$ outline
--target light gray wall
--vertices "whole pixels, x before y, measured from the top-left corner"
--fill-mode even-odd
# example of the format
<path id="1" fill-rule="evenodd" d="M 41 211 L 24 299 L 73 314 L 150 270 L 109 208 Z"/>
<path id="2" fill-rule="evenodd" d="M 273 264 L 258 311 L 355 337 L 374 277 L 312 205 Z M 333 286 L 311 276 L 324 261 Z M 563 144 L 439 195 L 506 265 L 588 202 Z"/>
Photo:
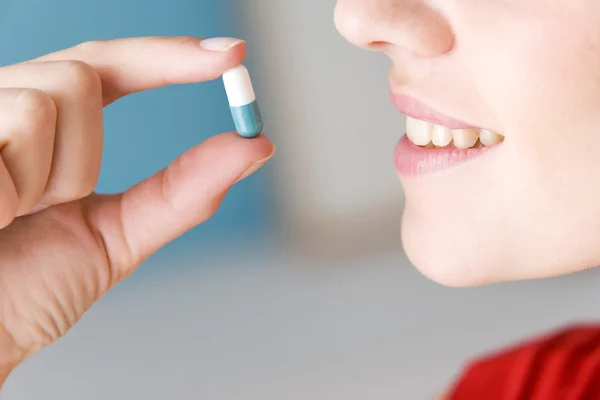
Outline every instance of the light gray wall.
<path id="1" fill-rule="evenodd" d="M 126 283 L 95 306 L 66 338 L 28 361 L 9 379 L 1 398 L 24 400 L 133 400 L 195 399 L 218 400 L 427 400 L 446 386 L 468 358 L 569 322 L 599 319 L 600 286 L 599 271 L 551 280 L 514 283 L 481 288 L 452 290 L 430 282 L 413 269 L 401 254 L 388 254 L 359 258 L 350 262 L 316 263 L 305 257 L 282 252 L 276 247 L 250 249 L 237 248 L 234 255 L 213 257 L 202 251 L 186 260 L 185 274 L 157 274 L 142 285 Z M 173 261 L 155 260 L 150 267 L 168 271 Z"/>
<path id="2" fill-rule="evenodd" d="M 262 60 L 261 68 L 253 72 L 269 135 L 274 138 L 278 147 L 278 155 L 274 161 L 277 180 L 277 195 L 280 202 L 280 209 L 288 230 L 326 231 L 319 239 L 319 244 L 327 248 L 326 241 L 334 241 L 341 235 L 348 235 L 348 221 L 359 221 L 352 229 L 355 241 L 369 248 L 369 240 L 383 240 L 392 229 L 397 235 L 402 199 L 402 191 L 394 171 L 392 156 L 395 145 L 404 131 L 404 118 L 392 107 L 388 93 L 388 59 L 380 54 L 365 52 L 350 45 L 338 34 L 333 23 L 334 0 L 283 1 L 279 0 L 237 1 L 246 17 L 250 56 Z M 386 234 L 377 237 L 378 231 Z"/>
<path id="3" fill-rule="evenodd" d="M 599 320 L 600 274 L 598 270 L 556 279 L 505 284 L 473 289 L 448 290 L 423 278 L 400 253 L 381 253 L 372 257 L 356 257 L 350 261 L 322 262 L 274 246 L 225 249 L 229 256 L 201 251 L 185 256 L 156 258 L 146 265 L 145 278 L 125 283 L 97 304 L 63 340 L 24 363 L 9 380 L 1 397 L 7 400 L 203 399 L 212 400 L 352 400 L 427 399 L 444 388 L 469 357 L 570 322 Z M 264 112 L 280 150 L 277 162 L 285 214 L 293 223 L 307 215 L 340 215 L 339 222 L 367 208 L 380 209 L 399 208 L 401 193 L 391 166 L 391 151 L 403 124 L 386 100 L 385 63 L 383 58 L 355 50 L 338 38 L 331 23 L 333 0 L 238 0 L 250 8 L 246 10 L 262 40 L 250 41 L 250 55 Z M 255 60 L 263 59 L 265 67 L 257 71 Z M 388 222 L 396 228 L 397 218 Z M 176 266 L 182 273 L 171 273 Z"/>

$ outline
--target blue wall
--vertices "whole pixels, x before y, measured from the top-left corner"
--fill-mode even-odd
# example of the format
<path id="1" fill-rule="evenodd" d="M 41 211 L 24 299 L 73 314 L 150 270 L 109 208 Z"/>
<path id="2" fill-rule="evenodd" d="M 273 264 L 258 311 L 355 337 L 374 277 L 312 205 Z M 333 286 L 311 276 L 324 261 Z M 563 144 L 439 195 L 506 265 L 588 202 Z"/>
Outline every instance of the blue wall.
<path id="1" fill-rule="evenodd" d="M 0 5 L 0 63 L 4 65 L 28 59 L 89 40 L 136 36 L 175 35 L 191 35 L 200 37 L 223 36 L 241 36 L 241 30 L 231 0 L 1 0 Z M 165 88 L 128 97 L 107 108 L 105 112 L 105 147 L 103 167 L 98 188 L 99 193 L 120 191 L 161 169 L 185 150 L 215 134 L 233 129 L 221 80 L 206 83 Z M 234 188 L 215 217 L 166 249 L 180 251 L 188 248 L 228 241 L 251 236 L 269 226 L 272 221 L 267 168 Z"/>

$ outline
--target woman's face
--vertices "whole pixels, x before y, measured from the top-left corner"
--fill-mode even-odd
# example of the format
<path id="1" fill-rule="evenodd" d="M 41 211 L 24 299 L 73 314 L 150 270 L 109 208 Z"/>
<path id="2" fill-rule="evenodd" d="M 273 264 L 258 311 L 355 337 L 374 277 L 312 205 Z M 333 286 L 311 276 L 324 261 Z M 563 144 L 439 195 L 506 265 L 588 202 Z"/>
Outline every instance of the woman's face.
<path id="1" fill-rule="evenodd" d="M 358 46 L 385 52 L 394 63 L 389 77 L 393 100 L 401 111 L 417 118 L 406 123 L 411 141 L 401 140 L 395 152 L 395 163 L 406 191 L 406 208 L 403 221 L 403 242 L 409 257 L 424 274 L 441 283 L 454 286 L 482 284 L 496 281 L 541 277 L 571 272 L 600 264 L 600 0 L 338 0 L 335 22 L 343 36 Z M 418 120 L 435 121 L 436 126 Z"/>

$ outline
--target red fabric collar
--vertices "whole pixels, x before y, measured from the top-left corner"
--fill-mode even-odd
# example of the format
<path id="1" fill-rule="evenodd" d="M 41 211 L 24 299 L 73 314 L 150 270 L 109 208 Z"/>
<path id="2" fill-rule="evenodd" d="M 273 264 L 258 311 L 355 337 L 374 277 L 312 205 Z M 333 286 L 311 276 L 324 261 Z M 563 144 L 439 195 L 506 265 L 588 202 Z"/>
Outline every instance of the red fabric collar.
<path id="1" fill-rule="evenodd" d="M 600 400 L 600 325 L 587 325 L 574 327 L 545 336 L 476 361 L 467 367 L 451 391 L 448 400 Z"/>

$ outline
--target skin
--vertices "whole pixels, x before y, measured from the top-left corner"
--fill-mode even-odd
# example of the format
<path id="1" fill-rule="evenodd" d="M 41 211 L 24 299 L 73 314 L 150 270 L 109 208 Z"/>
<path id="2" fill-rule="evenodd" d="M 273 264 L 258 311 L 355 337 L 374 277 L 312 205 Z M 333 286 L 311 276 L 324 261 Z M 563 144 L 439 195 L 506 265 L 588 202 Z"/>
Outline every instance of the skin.
<path id="1" fill-rule="evenodd" d="M 338 0 L 334 21 L 342 35 L 357 46 L 386 53 L 393 63 L 390 79 L 393 89 L 414 97 L 444 114 L 503 134 L 506 142 L 476 161 L 438 176 L 403 179 L 407 204 L 402 225 L 404 247 L 412 261 L 426 276 L 445 285 L 464 286 L 569 273 L 600 264 L 600 160 L 600 23 L 600 3 L 592 0 Z M 190 150 L 163 172 L 117 196 L 99 196 L 92 193 L 97 177 L 100 157 L 101 107 L 126 94 L 174 83 L 194 82 L 215 78 L 244 59 L 244 44 L 223 52 L 200 51 L 197 38 L 153 38 L 88 44 L 24 64 L 0 69 L 0 134 L 3 142 L 0 169 L 0 355 L 0 382 L 24 359 L 63 335 L 101 295 L 134 270 L 153 251 L 213 214 L 230 185 L 265 162 L 274 150 L 267 138 L 245 141 L 226 133 Z M 38 204 L 52 205 L 39 213 L 23 215 L 39 209 Z"/>
<path id="2" fill-rule="evenodd" d="M 416 178 L 401 178 L 406 194 L 406 203 L 402 226 L 402 239 L 407 254 L 418 269 L 431 279 L 448 286 L 472 286 L 501 281 L 547 277 L 579 271 L 600 264 L 600 160 L 600 24 L 600 2 L 590 0 L 338 0 L 335 21 L 339 31 L 348 41 L 362 48 L 384 52 L 391 60 L 390 84 L 394 91 L 412 96 L 442 113 L 478 127 L 493 130 L 506 136 L 503 144 L 479 159 L 442 175 Z"/>
<path id="3" fill-rule="evenodd" d="M 225 51 L 202 49 L 200 39 L 186 38 L 144 38 L 88 43 L 32 61 L 0 69 L 0 386 L 14 368 L 25 359 L 65 334 L 99 298 L 120 281 L 130 275 L 141 262 L 168 242 L 209 218 L 216 210 L 230 187 L 258 169 L 275 152 L 272 144 L 264 135 L 252 140 L 242 139 L 235 132 L 218 135 L 186 152 L 161 172 L 121 194 L 107 196 L 92 193 L 98 179 L 102 149 L 102 107 L 128 94 L 172 84 L 199 82 L 218 78 L 224 71 L 241 63 L 247 51 L 243 42 Z M 221 49 L 228 43 L 221 40 L 216 42 Z"/>
<path id="4" fill-rule="evenodd" d="M 407 197 L 402 227 L 402 238 L 407 254 L 419 270 L 435 281 L 450 286 L 469 286 L 509 280 L 537 278 L 574 272 L 600 264 L 600 134 L 600 2 L 591 0 L 338 0 L 335 18 L 337 26 L 342 35 L 357 46 L 386 53 L 392 62 L 390 82 L 395 91 L 406 94 L 453 118 L 506 135 L 504 143 L 471 163 L 436 176 L 401 178 Z"/>

